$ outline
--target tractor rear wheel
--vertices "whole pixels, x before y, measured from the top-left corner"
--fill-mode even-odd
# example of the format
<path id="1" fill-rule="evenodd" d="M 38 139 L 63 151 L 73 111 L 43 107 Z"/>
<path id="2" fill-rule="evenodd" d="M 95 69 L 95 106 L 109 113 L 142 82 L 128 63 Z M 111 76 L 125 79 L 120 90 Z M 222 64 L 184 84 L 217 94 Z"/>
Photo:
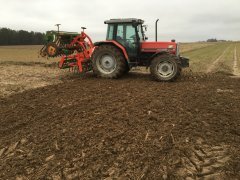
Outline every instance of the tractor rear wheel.
<path id="1" fill-rule="evenodd" d="M 126 71 L 127 67 L 126 61 L 124 57 L 122 52 L 117 48 L 111 45 L 102 45 L 98 47 L 97 47 L 94 52 L 92 56 L 92 62 L 93 70 L 94 74 L 100 77 L 109 78 L 118 78 L 122 76 Z"/>
<path id="2" fill-rule="evenodd" d="M 171 55 L 165 54 L 167 55 L 161 55 L 154 58 L 151 63 L 150 67 L 150 71 L 153 78 L 158 81 L 167 82 L 176 80 L 180 75 L 181 69 L 180 63 L 179 63 L 177 58 Z"/>

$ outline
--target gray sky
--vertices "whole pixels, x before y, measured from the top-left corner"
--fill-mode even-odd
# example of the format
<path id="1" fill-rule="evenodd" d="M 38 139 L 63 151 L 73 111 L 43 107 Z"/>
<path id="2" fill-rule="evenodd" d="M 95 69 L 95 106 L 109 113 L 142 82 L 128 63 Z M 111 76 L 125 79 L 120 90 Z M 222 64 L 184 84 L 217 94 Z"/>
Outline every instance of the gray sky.
<path id="1" fill-rule="evenodd" d="M 106 27 L 103 22 L 108 19 L 113 18 L 126 18 L 131 17 L 144 19 L 148 27 L 147 37 L 153 41 L 155 34 L 155 29 L 154 24 L 156 19 L 159 18 L 159 28 L 158 39 L 165 41 L 170 40 L 174 38 L 178 41 L 184 42 L 191 41 L 205 40 L 209 38 L 214 38 L 232 40 L 240 40 L 240 0 L 152 0 L 147 0 L 143 1 L 137 0 L 122 0 L 120 1 L 106 0 L 33 0 L 0 0 L 0 27 L 6 27 L 18 30 L 22 29 L 43 32 L 54 29 L 55 30 L 54 24 L 58 23 L 62 24 L 61 30 L 79 32 L 82 25 L 88 28 L 86 32 L 92 37 L 93 41 L 96 41 L 105 39 Z"/>

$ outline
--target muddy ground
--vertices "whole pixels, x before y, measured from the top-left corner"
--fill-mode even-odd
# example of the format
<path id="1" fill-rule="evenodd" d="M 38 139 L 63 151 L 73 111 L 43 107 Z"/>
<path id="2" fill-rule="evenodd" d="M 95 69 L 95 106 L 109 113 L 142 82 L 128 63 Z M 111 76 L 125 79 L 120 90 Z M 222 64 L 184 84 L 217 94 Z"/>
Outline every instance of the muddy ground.
<path id="1" fill-rule="evenodd" d="M 89 74 L 85 77 L 69 76 L 62 80 L 63 83 L 26 91 L 0 99 L 0 179 L 104 179 L 108 180 L 113 179 L 240 179 L 240 95 L 240 79 L 220 74 L 199 74 L 187 72 L 175 83 L 159 83 L 151 80 L 147 74 L 131 73 L 120 80 L 112 80 L 98 79 Z"/>

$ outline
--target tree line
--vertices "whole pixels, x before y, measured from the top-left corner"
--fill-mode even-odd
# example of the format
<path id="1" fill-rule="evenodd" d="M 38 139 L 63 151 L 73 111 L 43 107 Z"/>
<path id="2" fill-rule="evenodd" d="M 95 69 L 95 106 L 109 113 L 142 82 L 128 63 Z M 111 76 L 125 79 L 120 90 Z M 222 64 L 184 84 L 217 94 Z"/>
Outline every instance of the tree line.
<path id="1" fill-rule="evenodd" d="M 0 28 L 0 45 L 39 45 L 44 44 L 45 35 L 44 33 L 36 32 L 32 32 L 34 31 L 29 32 L 24 30 L 20 30 L 18 31 L 7 28 Z"/>

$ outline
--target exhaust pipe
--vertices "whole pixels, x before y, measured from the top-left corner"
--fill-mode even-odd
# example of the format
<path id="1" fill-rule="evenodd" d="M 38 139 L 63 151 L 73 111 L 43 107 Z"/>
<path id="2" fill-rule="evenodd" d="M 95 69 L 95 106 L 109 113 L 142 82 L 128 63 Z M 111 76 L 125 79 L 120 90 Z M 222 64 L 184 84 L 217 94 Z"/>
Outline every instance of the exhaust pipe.
<path id="1" fill-rule="evenodd" d="M 156 32 L 155 37 L 157 43 L 158 40 L 158 36 L 157 38 L 158 34 L 158 23 L 159 19 L 157 19 L 155 25 L 155 34 Z"/>

